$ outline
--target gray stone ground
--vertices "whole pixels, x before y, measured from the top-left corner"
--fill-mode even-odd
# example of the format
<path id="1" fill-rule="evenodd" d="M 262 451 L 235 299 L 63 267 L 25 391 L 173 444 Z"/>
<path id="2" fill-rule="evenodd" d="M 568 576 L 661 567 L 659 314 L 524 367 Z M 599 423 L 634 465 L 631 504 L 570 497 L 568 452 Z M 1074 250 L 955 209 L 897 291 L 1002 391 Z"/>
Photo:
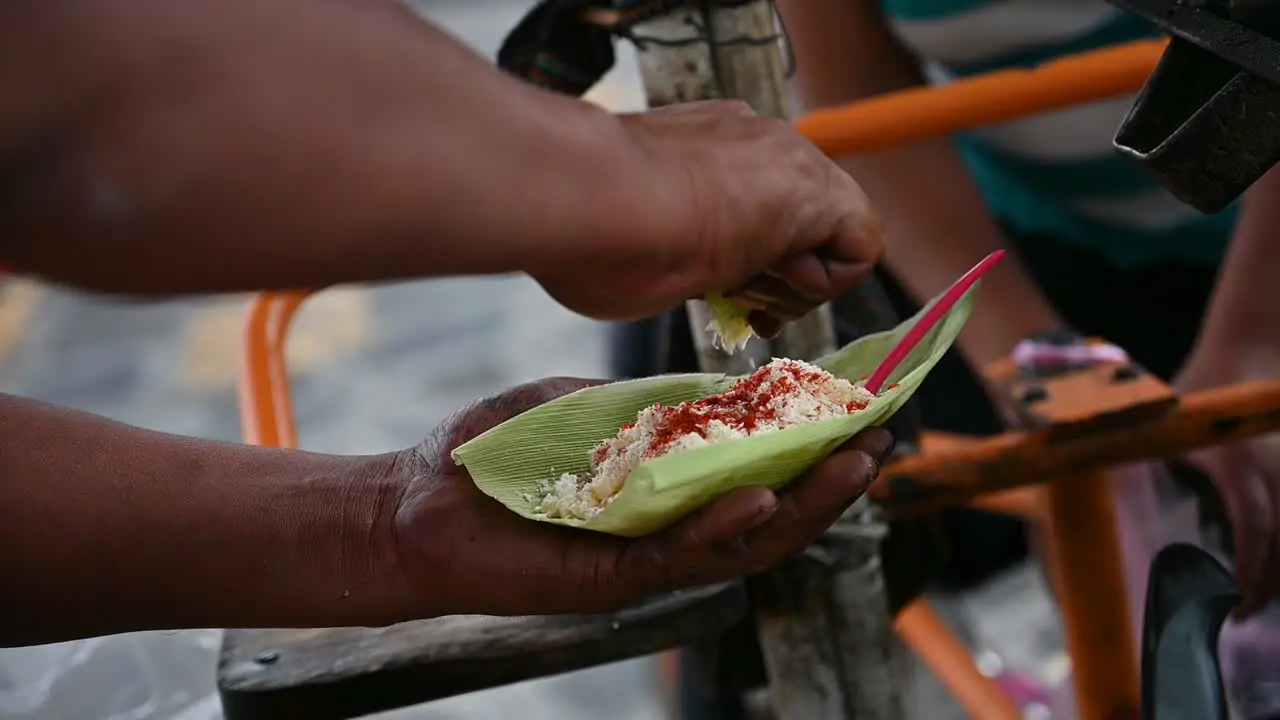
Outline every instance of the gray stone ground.
<path id="1" fill-rule="evenodd" d="M 605 372 L 602 327 L 563 311 L 525 279 L 501 278 L 452 280 L 333 290 L 314 299 L 305 309 L 291 338 L 294 388 L 303 446 L 335 452 L 381 451 L 411 443 L 454 408 L 475 397 L 512 384 L 549 375 L 597 375 Z M 79 407 L 134 424 L 210 438 L 236 440 L 239 433 L 233 378 L 244 297 L 130 305 L 19 282 L 9 284 L 0 301 L 0 389 Z M 31 649 L 0 651 L 0 718 L 66 720 L 212 719 L 220 717 L 212 687 L 217 631 L 133 635 Z M 652 719 L 665 717 L 653 661 L 641 660 L 497 690 L 394 713 L 394 717 L 428 720 L 521 717 L 525 720 Z M 1054 612 L 1034 567 L 1019 568 L 966 598 L 937 598 L 937 605 L 979 648 L 999 651 L 1009 663 L 1046 676 L 1065 673 Z M 529 0 L 423 0 L 418 4 L 430 15 L 484 53 L 492 53 Z M 590 97 L 614 109 L 638 108 L 640 99 L 632 58 L 624 55 L 617 71 Z M 964 716 L 944 703 L 925 673 L 919 673 L 917 717 L 932 719 Z"/>

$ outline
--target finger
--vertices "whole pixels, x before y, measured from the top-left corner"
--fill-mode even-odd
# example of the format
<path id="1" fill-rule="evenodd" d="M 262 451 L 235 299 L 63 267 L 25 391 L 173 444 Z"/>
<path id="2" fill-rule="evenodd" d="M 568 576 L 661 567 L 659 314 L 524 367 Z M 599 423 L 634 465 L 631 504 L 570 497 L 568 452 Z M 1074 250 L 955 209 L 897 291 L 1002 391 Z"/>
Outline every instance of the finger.
<path id="1" fill-rule="evenodd" d="M 1273 525 L 1270 500 L 1265 490 L 1254 475 L 1237 473 L 1223 479 L 1233 486 L 1226 494 L 1225 502 L 1233 522 L 1233 532 L 1236 551 L 1235 563 L 1237 579 L 1243 591 L 1243 600 L 1234 613 L 1239 617 L 1247 617 L 1261 608 L 1259 588 L 1263 582 L 1270 546 L 1270 529 Z"/>
<path id="2" fill-rule="evenodd" d="M 1256 525 L 1259 529 L 1265 525 L 1267 532 L 1261 533 L 1256 530 L 1251 534 L 1247 573 L 1239 573 L 1244 591 L 1244 600 L 1236 610 L 1236 616 L 1242 620 L 1260 611 L 1275 597 L 1280 586 L 1280 577 L 1275 576 L 1280 567 L 1280 529 L 1276 524 L 1280 519 L 1280 497 L 1269 473 L 1258 468 L 1256 464 L 1242 458 L 1247 463 L 1247 470 L 1234 476 L 1246 481 L 1239 486 L 1248 489 L 1249 497 L 1266 498 L 1254 514 Z"/>
<path id="3" fill-rule="evenodd" d="M 793 309 L 789 308 L 785 309 L 781 308 L 768 308 L 761 311 L 764 314 L 770 316 L 784 325 L 796 321 L 812 312 L 818 306 L 805 306 L 807 307 Z"/>
<path id="4" fill-rule="evenodd" d="M 773 312 L 783 307 L 783 302 L 775 295 L 757 287 L 745 286 L 726 295 L 727 298 L 731 298 L 739 305 L 750 310 Z M 803 304 L 803 300 L 795 299 L 796 305 Z"/>
<path id="5" fill-rule="evenodd" d="M 768 521 L 753 531 L 746 541 L 754 564 L 761 566 L 771 565 L 803 549 L 834 523 L 849 506 L 861 496 L 878 475 L 880 465 L 892 452 L 894 441 L 891 434 L 880 428 L 872 428 L 861 433 L 843 446 L 780 496 L 778 509 Z"/>
<path id="6" fill-rule="evenodd" d="M 772 492 L 762 487 L 745 487 L 726 493 L 707 506 L 673 526 L 653 535 L 636 540 L 624 550 L 617 564 L 617 576 L 622 583 L 638 594 L 649 594 L 697 582 L 712 582 L 736 576 L 737 567 L 722 557 L 726 548 L 742 538 L 748 531 L 766 522 L 777 510 L 778 500 Z"/>
<path id="7" fill-rule="evenodd" d="M 699 547 L 711 545 L 741 537 L 748 531 L 767 521 L 777 511 L 778 499 L 768 488 L 753 486 L 736 489 L 721 496 L 704 508 L 675 526 L 667 540 L 672 544 L 668 549 L 681 552 L 694 550 Z"/>
<path id="8" fill-rule="evenodd" d="M 831 285 L 826 268 L 817 254 L 807 252 L 791 256 L 767 273 L 766 276 L 774 276 L 800 296 L 814 305 L 832 299 Z"/>
<path id="9" fill-rule="evenodd" d="M 1280 598 L 1280 528 L 1273 526 L 1269 535 L 1270 541 L 1267 546 L 1267 553 L 1262 565 L 1261 573 L 1262 583 L 1258 589 L 1256 600 L 1259 610 L 1270 603 L 1273 599 Z M 1280 521 L 1280 480 L 1270 468 L 1260 468 L 1257 474 L 1258 482 L 1267 489 L 1271 500 L 1271 518 L 1275 521 Z"/>
<path id="10" fill-rule="evenodd" d="M 756 294 L 746 287 L 725 293 L 724 297 L 731 300 L 736 304 L 748 310 L 763 310 L 768 307 L 769 302 L 769 298 Z"/>
<path id="11" fill-rule="evenodd" d="M 753 278 L 744 285 L 743 295 L 762 301 L 766 309 L 776 309 L 801 314 L 827 299 L 823 296 L 811 297 L 806 296 L 790 285 L 782 278 L 776 275 L 766 273 Z M 821 273 L 820 263 L 814 257 L 814 264 L 818 266 Z"/>
<path id="12" fill-rule="evenodd" d="M 484 401 L 487 406 L 504 413 L 517 414 L 528 410 L 567 394 L 589 387 L 607 384 L 608 380 L 565 377 L 551 377 L 517 386 L 491 396 Z"/>
<path id="13" fill-rule="evenodd" d="M 840 201 L 836 210 L 838 214 L 830 238 L 816 252 L 824 267 L 829 284 L 828 293 L 833 297 L 849 291 L 868 274 L 883 254 L 883 225 L 860 187 L 845 173 L 839 172 L 839 177 L 833 184 L 838 185 L 835 191 Z"/>
<path id="14" fill-rule="evenodd" d="M 808 313 L 800 315 L 783 314 L 767 311 L 761 311 L 748 315 L 748 322 L 758 335 L 767 339 L 772 339 L 780 335 L 787 325 L 799 319 Z"/>
<path id="15" fill-rule="evenodd" d="M 754 310 L 759 310 L 784 324 L 801 318 L 831 299 L 830 286 L 825 267 L 814 253 L 803 253 L 786 260 L 773 270 L 764 273 L 755 277 L 734 295 L 741 298 L 740 302 Z"/>
<path id="16" fill-rule="evenodd" d="M 1252 616 L 1266 605 L 1267 568 L 1273 563 L 1272 537 L 1274 525 L 1273 505 L 1268 492 L 1260 477 L 1253 473 L 1234 475 L 1228 479 L 1235 487 L 1228 502 L 1228 511 L 1235 520 L 1236 566 L 1236 575 L 1243 592 L 1243 600 L 1234 612 L 1236 617 L 1242 619 Z"/>
<path id="17" fill-rule="evenodd" d="M 1194 455 L 1189 462 L 1207 473 L 1217 489 L 1230 522 L 1235 550 L 1235 573 L 1244 595 L 1244 600 L 1235 610 L 1236 617 L 1246 617 L 1259 609 L 1257 588 L 1261 586 L 1270 551 L 1274 521 L 1271 495 L 1257 474 L 1251 471 L 1244 449 L 1238 446 L 1225 446 L 1216 449 L 1212 463 L 1198 462 Z"/>
<path id="18" fill-rule="evenodd" d="M 820 304 L 801 297 L 793 290 L 784 287 L 777 278 L 766 278 L 762 277 L 738 290 L 725 295 L 736 303 L 749 310 L 748 321 L 760 336 L 768 338 L 775 336 L 784 324 L 805 316 Z M 766 316 L 773 319 L 762 326 L 757 326 L 756 321 L 760 316 Z"/>
<path id="19" fill-rule="evenodd" d="M 758 336 L 767 339 L 772 339 L 778 336 L 785 325 L 785 321 L 763 312 L 756 311 L 749 314 L 748 321 Z"/>
<path id="20" fill-rule="evenodd" d="M 876 426 L 865 429 L 838 447 L 835 452 L 861 451 L 866 453 L 881 463 L 889 458 L 896 446 L 896 438 L 886 428 Z"/>

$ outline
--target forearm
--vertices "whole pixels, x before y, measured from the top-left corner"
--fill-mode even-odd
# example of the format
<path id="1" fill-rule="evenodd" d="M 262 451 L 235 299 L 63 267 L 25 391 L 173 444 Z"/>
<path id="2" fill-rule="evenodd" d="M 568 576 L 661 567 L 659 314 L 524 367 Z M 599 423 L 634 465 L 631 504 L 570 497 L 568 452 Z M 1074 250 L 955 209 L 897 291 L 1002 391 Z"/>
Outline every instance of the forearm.
<path id="1" fill-rule="evenodd" d="M 572 257 L 574 248 L 640 224 L 649 207 L 620 123 L 583 102 L 538 91 L 492 68 L 488 63 L 394 2 L 173 3 L 162 0 L 120 0 L 110 3 L 21 0 L 0 9 L 0 110 L 0 258 L 27 271 L 100 291 L 167 293 L 303 287 L 445 274 L 514 272 Z"/>
<path id="2" fill-rule="evenodd" d="M 920 302 L 943 290 L 982 257 L 1004 244 L 1003 233 L 987 212 L 985 202 L 952 143 L 944 138 L 847 158 L 840 162 L 864 188 L 884 220 L 886 236 L 886 262 L 895 275 Z M 914 60 L 888 30 L 876 3 L 866 0 L 780 0 L 780 5 L 797 53 L 796 87 L 800 104 L 811 109 L 852 102 L 863 98 L 920 84 L 922 80 Z M 974 314 L 958 344 L 975 368 L 1005 356 L 1016 342 L 1030 334 L 1056 327 L 1060 321 L 1016 257 L 1011 256 L 983 280 L 982 311 Z"/>
<path id="3" fill-rule="evenodd" d="M 1242 212 L 1214 290 L 1198 343 L 1202 346 L 1219 346 L 1231 348 L 1268 348 L 1272 357 L 1280 356 L 1280 286 L 1276 271 L 1280 266 L 1280 186 L 1280 170 L 1273 169 L 1251 188 L 1242 205 Z"/>
<path id="4" fill-rule="evenodd" d="M 1004 245 L 1004 234 L 988 213 L 979 192 L 949 141 L 938 140 L 847 159 L 841 163 L 859 180 L 884 217 L 886 229 L 886 264 L 920 303 L 941 292 L 981 258 Z M 1062 322 L 1015 255 L 1009 255 L 1002 264 L 983 279 L 981 310 L 973 315 L 958 342 L 964 355 L 976 369 L 1006 356 L 1017 342 L 1031 334 L 1055 328 Z M 920 193 L 921 178 L 928 178 L 929 194 Z"/>
<path id="5" fill-rule="evenodd" d="M 86 414 L 0 394 L 0 423 L 6 438 L 0 446 L 0 573 L 6 580 L 0 599 L 0 646 L 38 643 L 136 630 L 202 627 L 270 627 L 368 625 L 407 619 L 407 598 L 389 539 L 390 516 L 401 488 L 389 478 L 394 456 L 340 457 L 208 442 L 140 430 Z"/>

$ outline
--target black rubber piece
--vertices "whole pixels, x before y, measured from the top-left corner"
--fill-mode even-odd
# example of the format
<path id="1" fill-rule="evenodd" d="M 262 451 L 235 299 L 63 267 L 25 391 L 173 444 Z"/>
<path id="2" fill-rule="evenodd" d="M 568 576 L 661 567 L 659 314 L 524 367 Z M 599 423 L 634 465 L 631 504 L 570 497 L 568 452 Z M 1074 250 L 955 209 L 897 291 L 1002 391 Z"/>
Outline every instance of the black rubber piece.
<path id="1" fill-rule="evenodd" d="M 1229 572 L 1207 552 L 1193 545 L 1178 543 L 1166 547 L 1156 554 L 1150 569 L 1142 636 L 1142 720 L 1226 720 L 1228 716 L 1227 701 L 1221 676 L 1217 647 L 1220 631 L 1230 612 L 1241 600 L 1240 592 Z"/>

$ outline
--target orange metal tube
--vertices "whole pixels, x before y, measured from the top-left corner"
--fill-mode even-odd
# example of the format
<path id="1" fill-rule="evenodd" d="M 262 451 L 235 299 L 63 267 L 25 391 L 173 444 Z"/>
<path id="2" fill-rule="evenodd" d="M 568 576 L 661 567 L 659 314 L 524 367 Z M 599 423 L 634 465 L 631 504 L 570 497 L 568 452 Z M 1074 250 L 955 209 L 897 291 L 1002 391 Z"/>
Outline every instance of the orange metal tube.
<path id="1" fill-rule="evenodd" d="M 1171 457 L 1203 447 L 1233 442 L 1280 430 L 1280 378 L 1199 391 L 1182 396 L 1178 407 L 1160 416 L 1134 422 L 1126 426 L 1079 437 L 1057 438 L 1048 430 L 1006 432 L 960 448 L 904 458 L 887 464 L 868 494 L 895 515 L 923 512 L 966 503 L 978 496 L 1105 469 L 1150 458 Z"/>
<path id="2" fill-rule="evenodd" d="M 815 111 L 797 120 L 795 127 L 828 155 L 838 157 L 953 133 L 968 128 L 1006 121 L 1041 112 L 1135 92 L 1146 82 L 1167 43 L 1163 41 L 1138 41 L 1055 60 L 1032 69 L 1002 71 L 956 81 L 943 86 L 915 88 L 877 96 L 844 106 Z"/>
<path id="3" fill-rule="evenodd" d="M 998 513 L 1031 522 L 1040 522 L 1044 517 L 1047 499 L 1043 487 L 1021 487 L 976 497 L 971 501 L 970 506 L 977 509 Z"/>
<path id="4" fill-rule="evenodd" d="M 948 452 L 961 451 L 979 442 L 984 438 L 977 436 L 930 430 L 925 429 L 920 433 L 919 442 L 919 454 L 927 455 L 939 452 Z"/>
<path id="5" fill-rule="evenodd" d="M 1133 637 L 1123 563 L 1108 473 L 1097 473 L 1058 479 L 1047 486 L 1043 554 L 1063 621 L 1067 651 L 1072 660 L 1078 720 L 1112 720 L 1139 717 L 1140 701 L 1139 664 Z"/>
<path id="6" fill-rule="evenodd" d="M 1031 521 L 1039 520 L 1043 514 L 1045 499 L 1043 489 L 1039 487 L 1022 487 L 974 497 L 970 502 L 971 507 Z M 921 433 L 919 443 L 919 456 L 929 457 L 936 454 L 959 453 L 968 450 L 980 444 L 983 437 L 925 430 Z"/>
<path id="7" fill-rule="evenodd" d="M 965 710 L 968 716 L 980 720 L 1019 720 L 1021 712 L 1014 702 L 991 680 L 979 672 L 970 652 L 952 633 L 942 620 L 923 600 L 917 599 L 902 609 L 895 620 L 895 627 L 899 635 L 924 662 Z"/>
<path id="8" fill-rule="evenodd" d="M 299 308 L 310 293 L 267 293 L 256 297 L 249 305 L 244 332 L 244 346 L 240 357 L 238 390 L 243 442 L 248 444 L 289 448 L 297 448 L 297 433 L 291 398 L 285 348 L 289 327 Z"/>

